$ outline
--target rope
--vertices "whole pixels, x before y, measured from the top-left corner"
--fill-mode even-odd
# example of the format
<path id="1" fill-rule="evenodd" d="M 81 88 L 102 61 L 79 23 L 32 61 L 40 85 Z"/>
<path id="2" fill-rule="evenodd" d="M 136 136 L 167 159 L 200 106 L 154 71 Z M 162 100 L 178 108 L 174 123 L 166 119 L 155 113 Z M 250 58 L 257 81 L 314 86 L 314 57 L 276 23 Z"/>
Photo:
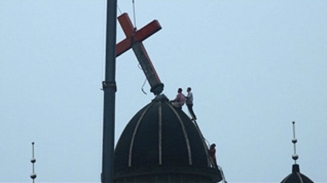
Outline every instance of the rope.
<path id="1" fill-rule="evenodd" d="M 146 78 L 143 84 L 141 89 L 143 93 L 147 95 L 147 94 L 144 90 L 144 86 L 147 80 Z"/>
<path id="2" fill-rule="evenodd" d="M 141 88 L 142 92 L 147 95 L 147 94 L 144 90 L 144 86 L 147 80 L 147 78 L 145 78 L 145 80 Z M 141 70 L 143 70 L 141 66 L 139 65 L 141 64 L 138 64 L 138 68 Z"/>

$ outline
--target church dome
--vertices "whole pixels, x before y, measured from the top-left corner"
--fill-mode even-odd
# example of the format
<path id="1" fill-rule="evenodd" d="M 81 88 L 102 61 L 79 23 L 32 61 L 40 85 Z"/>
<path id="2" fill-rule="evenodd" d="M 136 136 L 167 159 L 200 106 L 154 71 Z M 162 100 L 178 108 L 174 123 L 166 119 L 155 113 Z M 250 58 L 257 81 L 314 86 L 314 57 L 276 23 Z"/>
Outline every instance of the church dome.
<path id="1" fill-rule="evenodd" d="M 298 164 L 293 164 L 292 171 L 292 173 L 287 176 L 287 177 L 283 179 L 281 183 L 313 183 L 313 181 L 311 180 L 306 176 L 300 173 L 300 168 Z"/>
<path id="2" fill-rule="evenodd" d="M 177 179 L 177 175 L 184 180 L 186 179 L 195 180 L 194 182 L 216 182 L 222 180 L 220 170 L 213 167 L 208 154 L 208 148 L 197 125 L 181 110 L 173 107 L 165 95 L 159 95 L 137 113 L 130 121 L 125 128 L 116 146 L 114 161 L 114 170 L 115 182 L 121 182 L 126 181 L 128 177 L 135 182 L 141 182 L 142 177 L 147 177 L 151 179 Z"/>

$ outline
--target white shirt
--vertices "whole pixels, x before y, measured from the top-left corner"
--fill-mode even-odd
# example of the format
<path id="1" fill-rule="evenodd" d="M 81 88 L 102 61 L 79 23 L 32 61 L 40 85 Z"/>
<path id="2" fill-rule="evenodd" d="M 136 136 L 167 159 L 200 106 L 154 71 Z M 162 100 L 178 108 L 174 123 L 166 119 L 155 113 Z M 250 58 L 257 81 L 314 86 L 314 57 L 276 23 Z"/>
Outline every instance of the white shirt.
<path id="1" fill-rule="evenodd" d="M 189 91 L 186 97 L 186 104 L 193 104 L 193 95 L 191 91 Z"/>

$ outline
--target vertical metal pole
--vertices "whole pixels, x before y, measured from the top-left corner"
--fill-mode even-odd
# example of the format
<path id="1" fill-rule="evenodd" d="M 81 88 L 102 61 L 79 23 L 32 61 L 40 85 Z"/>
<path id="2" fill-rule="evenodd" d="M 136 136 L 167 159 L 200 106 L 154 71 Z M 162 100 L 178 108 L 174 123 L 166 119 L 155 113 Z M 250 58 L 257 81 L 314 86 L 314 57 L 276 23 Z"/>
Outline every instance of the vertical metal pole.
<path id="1" fill-rule="evenodd" d="M 36 159 L 34 157 L 34 142 L 32 142 L 32 157 L 31 161 L 32 165 L 32 174 L 30 176 L 33 181 L 31 182 L 34 183 L 35 183 L 35 178 L 38 176 L 35 174 L 35 170 L 34 165 L 36 161 Z"/>
<path id="2" fill-rule="evenodd" d="M 117 0 L 107 0 L 107 13 L 106 36 L 106 56 L 105 77 L 105 81 L 103 81 L 104 100 L 103 123 L 103 135 L 102 158 L 102 164 L 101 183 L 113 183 L 114 173 L 114 154 L 115 120 L 115 101 L 116 83 L 115 79 L 116 61 L 116 30 L 117 4 Z"/>

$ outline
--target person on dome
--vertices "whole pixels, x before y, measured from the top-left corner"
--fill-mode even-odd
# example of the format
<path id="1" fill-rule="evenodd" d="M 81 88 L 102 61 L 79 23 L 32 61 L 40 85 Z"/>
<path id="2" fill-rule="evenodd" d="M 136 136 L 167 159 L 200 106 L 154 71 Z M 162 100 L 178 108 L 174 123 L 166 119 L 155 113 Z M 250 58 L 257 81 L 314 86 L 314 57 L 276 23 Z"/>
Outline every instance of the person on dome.
<path id="1" fill-rule="evenodd" d="M 185 96 L 186 100 L 186 105 L 190 113 L 192 118 L 190 119 L 195 120 L 197 119 L 195 114 L 193 110 L 193 93 L 191 91 L 191 87 L 188 87 L 187 90 L 188 93 L 186 97 Z"/>
<path id="2" fill-rule="evenodd" d="M 178 90 L 178 93 L 175 99 L 173 100 L 171 100 L 173 106 L 177 108 L 178 109 L 182 109 L 182 107 L 184 104 L 186 99 L 185 98 L 182 92 L 182 90 L 180 87 Z"/>
<path id="3" fill-rule="evenodd" d="M 209 150 L 209 154 L 213 162 L 215 168 L 219 168 L 218 167 L 216 159 L 216 147 L 215 149 L 216 146 L 214 142 L 213 145 L 212 143 Z"/>

